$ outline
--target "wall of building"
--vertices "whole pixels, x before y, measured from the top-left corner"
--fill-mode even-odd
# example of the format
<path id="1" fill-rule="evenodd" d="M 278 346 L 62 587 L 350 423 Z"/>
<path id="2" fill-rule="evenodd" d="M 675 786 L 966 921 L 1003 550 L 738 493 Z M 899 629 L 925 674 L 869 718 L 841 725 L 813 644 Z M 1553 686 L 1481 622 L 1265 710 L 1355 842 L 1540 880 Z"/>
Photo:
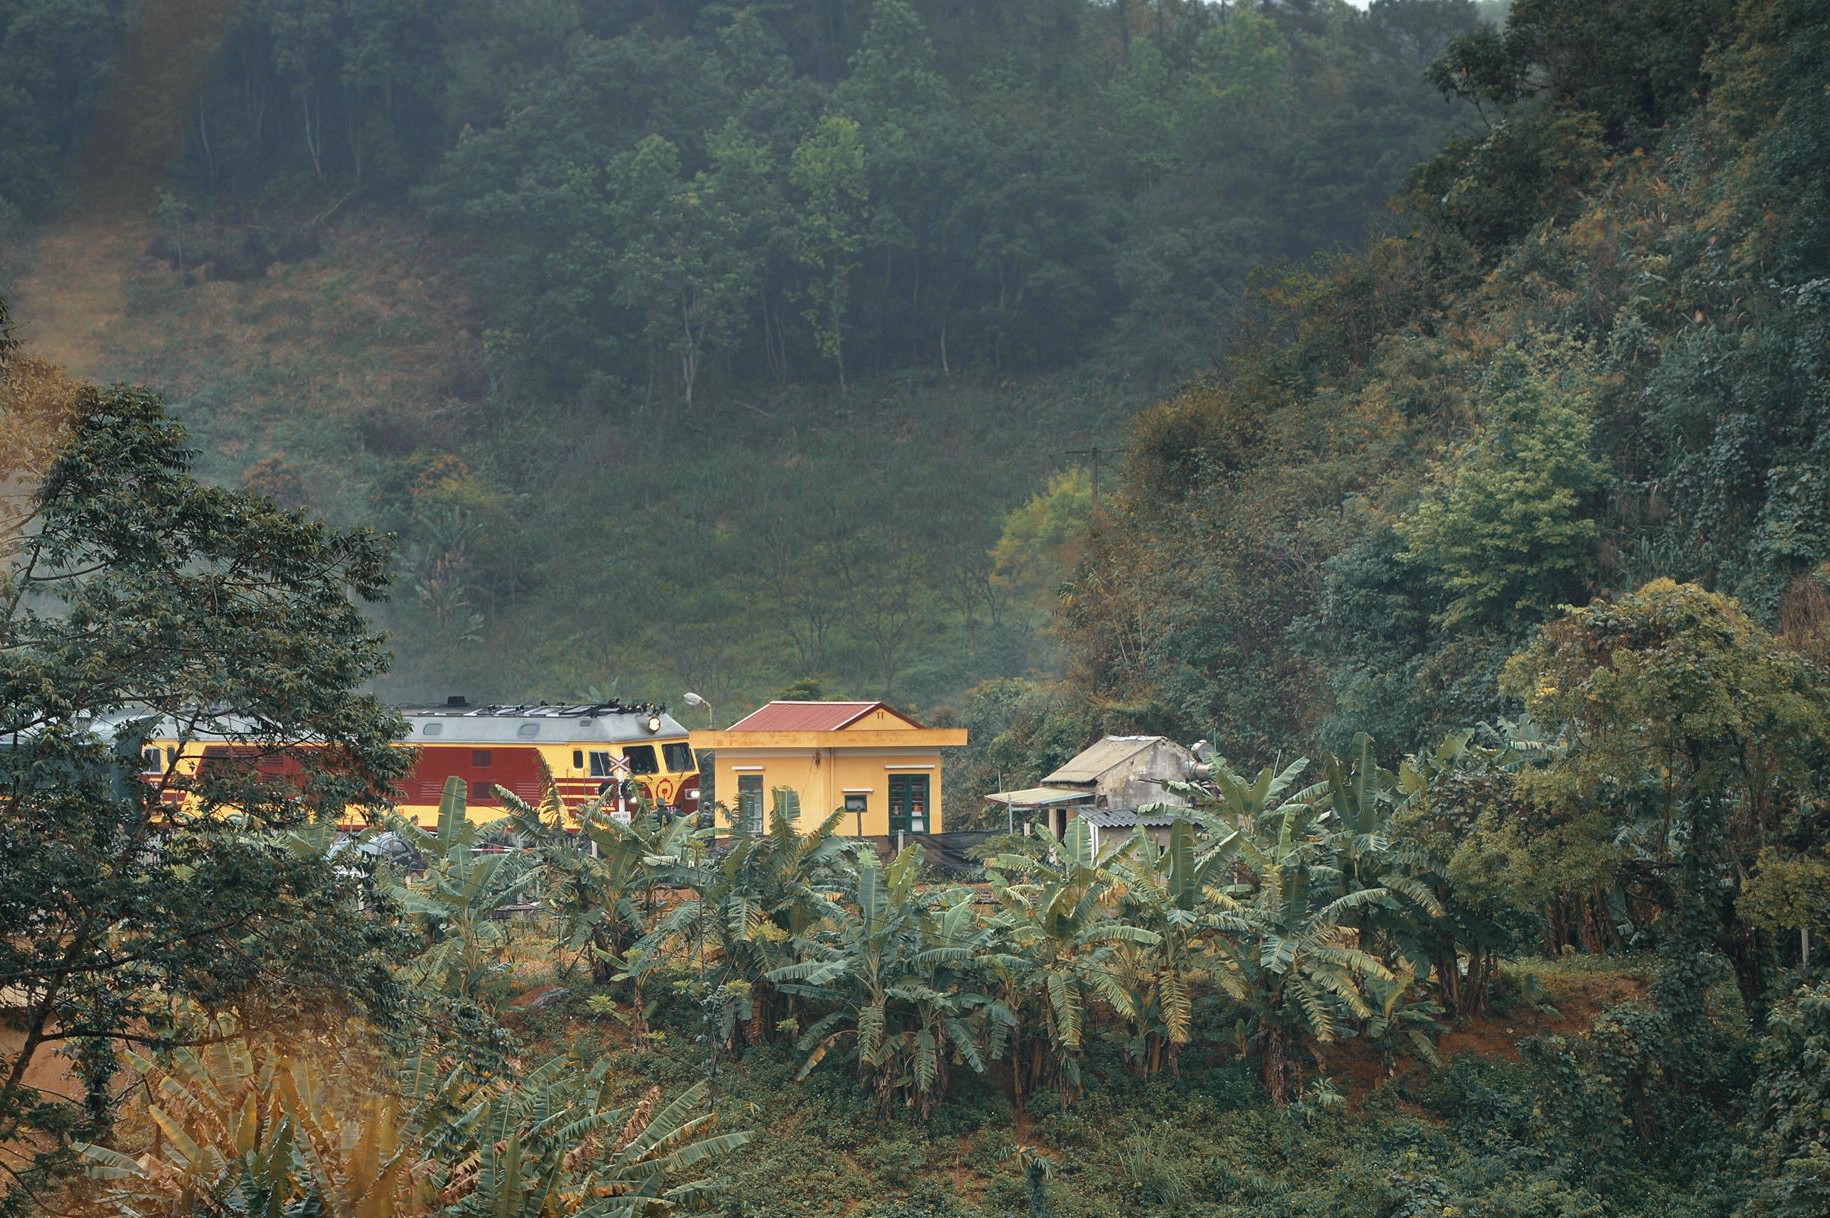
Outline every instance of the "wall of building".
<path id="1" fill-rule="evenodd" d="M 1101 777 L 1097 784 L 1098 804 L 1107 808 L 1133 810 L 1155 803 L 1186 804 L 1186 799 L 1169 791 L 1163 784 L 1164 780 L 1185 781 L 1190 777 L 1195 758 L 1185 750 L 1172 742 L 1164 741 L 1143 749 Z"/>
<path id="2" fill-rule="evenodd" d="M 847 836 L 881 836 L 889 834 L 889 777 L 894 774 L 921 774 L 929 777 L 929 832 L 941 832 L 942 782 L 941 757 L 938 749 L 847 748 L 838 746 L 794 749 L 744 749 L 723 745 L 715 751 L 718 799 L 727 807 L 735 809 L 739 777 L 746 775 L 762 775 L 765 817 L 773 806 L 771 792 L 778 787 L 792 788 L 800 796 L 802 824 L 810 827 L 844 805 L 847 793 L 863 794 L 866 806 L 861 818 L 855 814 L 845 817 L 838 831 Z"/>
<path id="3" fill-rule="evenodd" d="M 1118 844 L 1132 837 L 1137 831 L 1136 826 L 1104 828 L 1093 826 L 1094 849 L 1096 853 Z M 1159 848 L 1168 848 L 1171 830 L 1169 826 L 1149 826 L 1144 829 L 1145 834 L 1153 844 Z"/>

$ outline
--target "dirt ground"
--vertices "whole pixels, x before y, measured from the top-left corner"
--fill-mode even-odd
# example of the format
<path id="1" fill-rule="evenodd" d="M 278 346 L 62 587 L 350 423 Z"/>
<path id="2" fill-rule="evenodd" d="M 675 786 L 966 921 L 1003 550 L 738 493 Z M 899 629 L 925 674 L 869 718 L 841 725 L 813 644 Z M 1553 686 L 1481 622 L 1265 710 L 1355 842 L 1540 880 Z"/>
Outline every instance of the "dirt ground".
<path id="1" fill-rule="evenodd" d="M 27 1086 L 52 1095 L 72 1100 L 78 1100 L 82 1093 L 81 1084 L 71 1072 L 69 1060 L 53 1052 L 52 1046 L 41 1046 L 34 1055 L 25 1072 L 23 1080 Z M 11 1026 L 0 1025 L 0 1060 L 10 1063 L 24 1045 L 24 1033 Z M 28 1142 L 0 1142 L 0 1160 L 15 1166 L 30 1158 L 34 1149 Z"/>
<path id="2" fill-rule="evenodd" d="M 1444 1065 L 1465 1053 L 1517 1061 L 1521 1039 L 1543 1035 L 1578 1035 L 1588 1030 L 1602 1011 L 1612 1006 L 1645 999 L 1649 984 L 1642 978 L 1618 974 L 1547 971 L 1536 979 L 1550 1001 L 1551 1010 L 1534 1009 L 1518 1002 L 1505 1014 L 1491 1014 L 1446 1024 L 1436 1049 Z M 1326 1073 L 1342 1086 L 1352 1100 L 1362 1099 L 1379 1085 L 1420 1069 L 1422 1064 L 1401 1056 L 1393 1060 L 1365 1041 L 1352 1041 L 1334 1046 L 1324 1055 Z"/>

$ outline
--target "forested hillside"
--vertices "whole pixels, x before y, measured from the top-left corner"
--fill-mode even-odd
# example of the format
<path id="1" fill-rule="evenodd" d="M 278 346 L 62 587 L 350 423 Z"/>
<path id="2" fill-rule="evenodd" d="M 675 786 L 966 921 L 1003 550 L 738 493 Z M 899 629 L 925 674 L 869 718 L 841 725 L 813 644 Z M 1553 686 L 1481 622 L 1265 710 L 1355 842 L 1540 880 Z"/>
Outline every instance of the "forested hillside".
<path id="1" fill-rule="evenodd" d="M 1830 131 L 1824 58 L 1830 15 L 1821 3 L 1519 1 L 1506 28 L 1459 41 L 1429 75 L 1484 121 L 1419 167 L 1402 198 L 1402 231 L 1264 287 L 1259 340 L 1146 413 L 1132 432 L 1122 491 L 1108 497 L 1066 607 L 1077 686 L 1111 722 L 1207 734 L 1248 758 L 1299 742 L 1341 744 L 1363 729 L 1389 749 L 1408 748 L 1442 730 L 1518 713 L 1497 680 L 1505 658 L 1560 612 L 1669 576 L 1733 596 L 1754 619 L 1822 659 L 1830 535 L 1830 243 L 1824 210 Z"/>
<path id="2" fill-rule="evenodd" d="M 1424 82 L 1423 67 L 1479 17 L 1468 0 L 1203 4 L 1189 0 L 813 3 L 366 3 L 338 0 L 183 5 L 23 0 L 0 13 L 0 49 L 17 70 L 0 87 L 0 232 L 24 334 L 90 375 L 166 386 L 213 475 L 401 534 L 401 576 L 386 617 L 401 655 L 398 692 L 511 696 L 610 690 L 672 698 L 687 684 L 732 707 L 800 679 L 934 708 L 987 677 L 1049 673 L 1060 661 L 1044 625 L 1063 567 L 1009 545 L 1004 570 L 991 559 L 1009 513 L 1094 446 L 1112 447 L 1136 408 L 1230 350 L 1241 293 L 1253 273 L 1378 234 L 1409 167 L 1477 120 Z"/>
<path id="3" fill-rule="evenodd" d="M 705 3 L 15 0 L 0 9 L 0 237 L 0 1213 L 795 1218 L 1825 1218 L 1830 1195 L 1830 0 L 1516 0 L 1496 24 L 1455 0 L 1243 3 L 909 0 Z M 1104 730 L 1207 736 L 1163 805 L 1082 812 L 1061 831 L 989 835 L 966 858 L 901 833 L 891 860 L 782 786 L 765 827 L 693 819 L 448 778 L 433 831 L 392 806 L 410 764 L 387 692 L 441 693 L 460 681 L 474 694 L 705 692 L 720 712 L 784 686 L 889 694 L 972 727 L 946 761 L 952 831 L 989 788 L 1026 786 Z"/>

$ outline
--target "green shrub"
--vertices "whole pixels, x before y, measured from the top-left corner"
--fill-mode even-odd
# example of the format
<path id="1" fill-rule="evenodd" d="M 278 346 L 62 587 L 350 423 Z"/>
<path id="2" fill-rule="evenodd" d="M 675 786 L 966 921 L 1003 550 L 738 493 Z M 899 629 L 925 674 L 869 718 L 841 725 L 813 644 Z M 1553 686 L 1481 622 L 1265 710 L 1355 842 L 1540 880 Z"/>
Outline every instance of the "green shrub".
<path id="1" fill-rule="evenodd" d="M 1772 1011 L 1756 1052 L 1758 1071 L 1747 1126 L 1748 1144 L 1758 1172 L 1756 1188 L 1739 1213 L 1743 1218 L 1819 1218 L 1830 1211 L 1830 982 L 1805 987 Z"/>

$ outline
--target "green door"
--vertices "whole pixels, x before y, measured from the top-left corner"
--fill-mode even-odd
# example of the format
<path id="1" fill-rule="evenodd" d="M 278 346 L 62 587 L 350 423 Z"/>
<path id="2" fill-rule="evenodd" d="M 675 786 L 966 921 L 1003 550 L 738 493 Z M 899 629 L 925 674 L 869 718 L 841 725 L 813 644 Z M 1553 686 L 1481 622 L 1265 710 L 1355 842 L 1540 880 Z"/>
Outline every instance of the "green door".
<path id="1" fill-rule="evenodd" d="M 891 774 L 888 779 L 889 803 L 889 828 L 892 835 L 901 832 L 925 835 L 929 830 L 929 800 L 930 780 L 927 774 Z"/>
<path id="2" fill-rule="evenodd" d="M 763 797 L 763 776 L 759 774 L 739 774 L 737 780 L 738 787 L 735 832 L 752 835 L 761 832 L 763 823 L 762 801 Z"/>

